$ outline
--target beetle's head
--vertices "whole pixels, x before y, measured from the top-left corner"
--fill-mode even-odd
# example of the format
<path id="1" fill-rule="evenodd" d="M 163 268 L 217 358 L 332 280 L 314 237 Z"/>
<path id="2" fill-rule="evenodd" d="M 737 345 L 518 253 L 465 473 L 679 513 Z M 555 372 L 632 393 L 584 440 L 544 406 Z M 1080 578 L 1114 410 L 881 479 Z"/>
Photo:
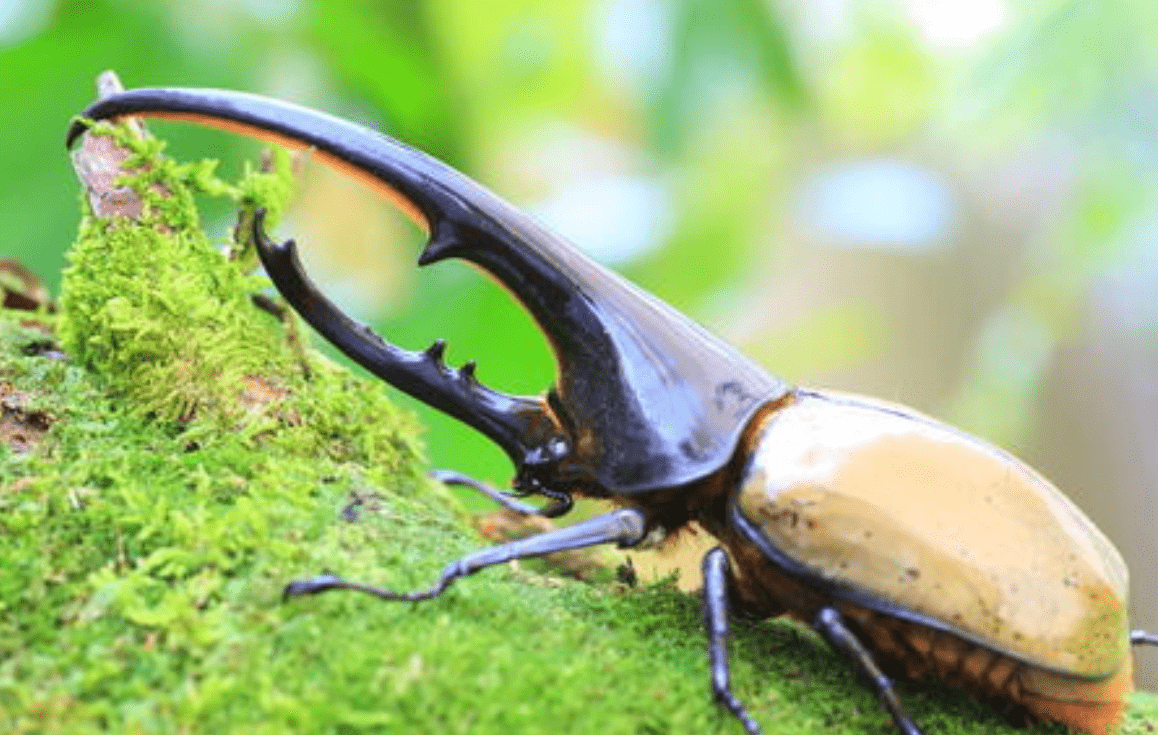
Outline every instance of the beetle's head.
<path id="1" fill-rule="evenodd" d="M 689 484 L 722 468 L 734 453 L 744 426 L 761 405 L 785 392 L 785 386 L 675 310 L 586 257 L 574 247 L 470 179 L 433 158 L 367 128 L 319 112 L 254 95 L 208 89 L 140 89 L 107 96 L 84 111 L 85 119 L 96 120 L 132 115 L 184 119 L 315 151 L 314 157 L 354 175 L 388 197 L 431 235 L 418 261 L 425 266 L 453 256 L 470 261 L 492 273 L 525 306 L 548 338 L 558 362 L 557 384 L 543 397 L 509 396 L 477 382 L 472 362 L 457 370 L 443 364 L 441 341 L 424 352 L 409 352 L 389 344 L 341 313 L 306 277 L 290 243 L 274 244 L 255 221 L 255 234 L 267 272 L 287 301 L 326 338 L 383 380 L 478 429 L 501 446 L 515 462 L 523 489 L 571 486 L 598 495 L 632 494 Z M 86 127 L 82 119 L 69 132 L 70 144 Z"/>

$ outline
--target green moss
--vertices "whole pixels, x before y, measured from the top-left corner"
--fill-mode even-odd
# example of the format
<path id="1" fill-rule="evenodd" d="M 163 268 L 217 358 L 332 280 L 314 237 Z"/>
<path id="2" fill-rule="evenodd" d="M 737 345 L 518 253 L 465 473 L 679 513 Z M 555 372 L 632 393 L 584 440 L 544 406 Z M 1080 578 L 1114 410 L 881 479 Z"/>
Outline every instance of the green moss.
<path id="1" fill-rule="evenodd" d="M 51 418 L 51 429 L 23 455 L 0 446 L 0 731 L 12 733 L 740 733 L 741 727 L 711 701 L 699 602 L 665 585 L 633 590 L 563 581 L 504 566 L 463 581 L 441 598 L 421 605 L 389 604 L 351 593 L 281 602 L 285 582 L 327 569 L 402 590 L 428 586 L 446 562 L 478 545 L 452 500 L 420 475 L 411 424 L 385 401 L 381 385 L 356 378 L 295 346 L 278 321 L 248 304 L 253 284 L 195 232 L 196 214 L 159 201 L 152 219 L 139 225 L 86 222 L 67 279 L 69 362 L 43 349 L 45 333 L 17 325 L 21 315 L 0 315 L 0 377 L 8 401 Z M 732 642 L 735 687 L 769 733 L 891 733 L 891 722 L 845 664 L 811 632 L 787 621 L 740 625 Z M 943 686 L 910 685 L 903 696 L 929 734 L 1011 732 L 992 711 Z M 250 374 L 277 383 L 277 398 L 253 408 L 234 408 Z M 1140 695 L 1126 732 L 1151 730 L 1158 704 Z M 156 180 L 175 190 L 205 168 L 160 165 L 170 173 Z M 356 522 L 341 519 L 354 496 L 362 499 Z M 165 238 L 145 231 L 160 220 L 175 228 Z M 142 378 L 173 381 L 167 388 L 135 385 Z"/>
<path id="2" fill-rule="evenodd" d="M 81 364 L 105 376 L 111 387 L 135 410 L 172 420 L 209 419 L 220 425 L 236 423 L 248 410 L 237 400 L 248 380 L 259 379 L 278 391 L 285 376 L 294 373 L 293 357 L 284 348 L 280 325 L 251 307 L 249 295 L 261 285 L 224 257 L 201 230 L 194 195 L 266 197 L 262 203 L 279 212 L 288 196 L 288 166 L 273 174 L 252 174 L 237 188 L 213 177 L 214 162 L 178 164 L 162 155 L 163 145 L 154 139 L 141 140 L 119 128 L 101 128 L 135 153 L 122 167 L 137 172 L 122 181 L 143 197 L 144 209 L 138 222 L 125 218 L 99 219 L 86 210 L 77 242 L 69 254 L 62 285 L 60 335 L 64 348 Z"/>

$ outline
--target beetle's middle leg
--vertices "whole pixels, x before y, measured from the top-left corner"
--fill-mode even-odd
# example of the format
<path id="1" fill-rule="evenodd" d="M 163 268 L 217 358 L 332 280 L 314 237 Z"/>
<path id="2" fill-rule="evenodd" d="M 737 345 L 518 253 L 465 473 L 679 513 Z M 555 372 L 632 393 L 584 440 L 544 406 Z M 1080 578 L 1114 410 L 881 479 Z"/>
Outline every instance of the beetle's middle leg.
<path id="1" fill-rule="evenodd" d="M 921 731 L 903 705 L 891 679 L 880 669 L 871 652 L 845 624 L 843 617 L 839 611 L 832 607 L 822 607 L 815 618 L 812 624 L 835 648 L 847 657 L 854 666 L 868 681 L 892 716 L 900 731 L 906 735 L 922 735 Z"/>
<path id="2" fill-rule="evenodd" d="M 731 690 L 727 648 L 729 604 L 727 576 L 728 557 L 723 547 L 715 547 L 706 554 L 703 560 L 703 589 L 704 611 L 709 631 L 709 658 L 713 692 L 717 701 L 731 712 L 751 735 L 760 735 L 761 729 L 743 705 Z"/>
<path id="3" fill-rule="evenodd" d="M 285 598 L 316 594 L 337 589 L 345 589 L 359 591 L 387 600 L 414 602 L 438 597 L 457 580 L 488 567 L 516 559 L 539 556 L 607 543 L 616 543 L 623 547 L 633 546 L 643 539 L 647 531 L 646 518 L 642 512 L 633 508 L 623 508 L 576 524 L 475 552 L 451 563 L 445 568 L 436 584 L 428 590 L 408 593 L 401 593 L 377 588 L 331 575 L 323 575 L 308 579 L 291 582 L 282 593 Z"/>

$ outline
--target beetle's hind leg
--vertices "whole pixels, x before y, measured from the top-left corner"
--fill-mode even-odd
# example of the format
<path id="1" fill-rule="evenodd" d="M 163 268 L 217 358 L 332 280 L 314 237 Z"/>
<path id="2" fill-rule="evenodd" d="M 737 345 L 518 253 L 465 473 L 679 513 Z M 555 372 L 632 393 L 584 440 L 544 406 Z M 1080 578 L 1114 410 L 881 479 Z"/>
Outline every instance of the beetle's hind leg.
<path id="1" fill-rule="evenodd" d="M 845 624 L 843 617 L 839 611 L 831 607 L 824 607 L 817 613 L 812 625 L 839 651 L 844 654 L 877 693 L 883 705 L 888 709 L 900 731 L 906 735 L 922 735 L 921 731 L 903 705 L 891 679 L 880 669 L 871 652 Z"/>
<path id="2" fill-rule="evenodd" d="M 521 515 L 538 515 L 548 518 L 555 518 L 565 514 L 571 510 L 573 503 L 571 495 L 564 491 L 541 489 L 535 491 L 553 501 L 541 509 L 518 499 L 522 494 L 514 494 L 496 489 L 480 481 L 454 470 L 434 470 L 430 474 L 433 479 L 448 485 L 465 486 L 477 491 L 501 506 Z"/>
<path id="3" fill-rule="evenodd" d="M 438 597 L 457 580 L 488 567 L 516 559 L 543 555 L 607 543 L 616 543 L 622 546 L 633 546 L 643 539 L 647 531 L 647 522 L 643 513 L 633 508 L 623 508 L 579 523 L 501 545 L 480 550 L 451 563 L 445 568 L 436 584 L 428 590 L 408 593 L 402 593 L 386 590 L 328 575 L 292 582 L 284 589 L 283 598 L 317 594 L 338 589 L 360 591 L 386 600 L 414 602 Z"/>
<path id="4" fill-rule="evenodd" d="M 1136 630 L 1131 632 L 1130 637 L 1130 641 L 1131 645 L 1147 645 L 1158 646 L 1158 633 L 1153 633 L 1142 630 Z"/>
<path id="5" fill-rule="evenodd" d="M 761 729 L 732 691 L 730 685 L 727 642 L 728 634 L 729 599 L 727 578 L 728 558 L 723 548 L 717 547 L 709 551 L 703 559 L 703 589 L 704 611 L 709 633 L 709 660 L 713 693 L 718 702 L 734 715 L 751 735 L 760 735 Z"/>

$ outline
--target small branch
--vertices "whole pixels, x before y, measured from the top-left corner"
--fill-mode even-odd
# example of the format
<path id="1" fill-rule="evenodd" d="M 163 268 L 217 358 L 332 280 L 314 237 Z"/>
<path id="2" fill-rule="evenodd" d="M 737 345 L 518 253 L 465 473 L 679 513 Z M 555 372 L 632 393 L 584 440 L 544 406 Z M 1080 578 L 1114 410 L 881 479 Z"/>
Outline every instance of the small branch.
<path id="1" fill-rule="evenodd" d="M 87 192 L 92 211 L 99 218 L 123 217 L 138 221 L 143 211 L 143 200 L 140 194 L 129 187 L 116 185 L 122 176 L 133 172 L 124 168 L 123 162 L 131 156 L 132 152 L 116 144 L 113 138 L 107 135 L 92 135 L 87 133 L 83 136 L 81 144 L 71 157 L 74 170 Z M 99 97 L 103 98 L 125 90 L 115 72 L 106 71 L 99 75 L 96 84 Z M 123 118 L 137 136 L 143 139 L 149 135 L 142 122 L 132 118 Z"/>

